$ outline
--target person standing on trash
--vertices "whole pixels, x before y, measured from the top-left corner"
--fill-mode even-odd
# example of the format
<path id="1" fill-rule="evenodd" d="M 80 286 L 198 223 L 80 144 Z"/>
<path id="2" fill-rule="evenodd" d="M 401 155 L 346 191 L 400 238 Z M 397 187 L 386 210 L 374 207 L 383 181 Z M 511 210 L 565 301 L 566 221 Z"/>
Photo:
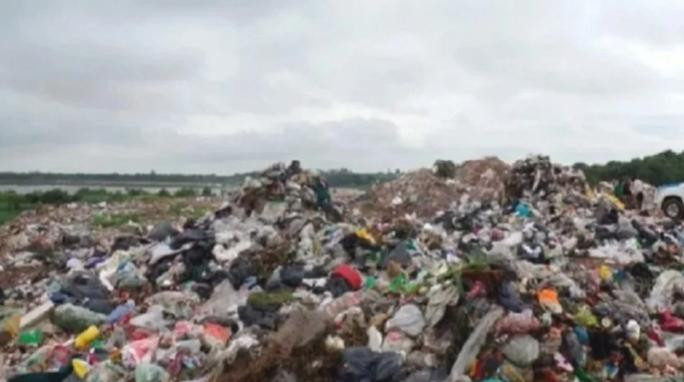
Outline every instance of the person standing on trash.
<path id="1" fill-rule="evenodd" d="M 613 193 L 619 200 L 623 200 L 624 193 L 623 191 L 624 183 L 622 179 L 618 180 L 617 180 L 613 188 Z"/>
<path id="2" fill-rule="evenodd" d="M 332 204 L 331 193 L 330 195 L 329 187 L 327 183 L 324 179 L 319 176 L 314 176 L 312 180 L 312 187 L 316 195 L 317 204 L 319 208 L 325 209 Z"/>
<path id="3" fill-rule="evenodd" d="M 645 186 L 643 182 L 635 177 L 632 177 L 631 186 L 631 191 L 633 199 L 633 208 L 637 210 L 641 210 L 643 205 L 644 199 L 644 194 Z"/>
<path id="4" fill-rule="evenodd" d="M 629 208 L 631 204 L 631 186 L 629 178 L 623 178 L 618 180 L 613 191 L 616 197 L 622 202 Z"/>
<path id="5" fill-rule="evenodd" d="M 330 217 L 337 221 L 341 219 L 339 212 L 333 207 L 332 199 L 328 183 L 325 179 L 318 175 L 313 175 L 311 179 L 311 186 L 316 196 L 316 202 L 318 207 L 323 211 Z"/>
<path id="6" fill-rule="evenodd" d="M 623 192 L 624 202 L 627 207 L 627 208 L 631 209 L 633 205 L 633 203 L 632 182 L 630 178 L 626 178 L 624 181 L 623 186 Z"/>
<path id="7" fill-rule="evenodd" d="M 285 180 L 288 180 L 293 176 L 302 172 L 301 164 L 299 160 L 293 160 L 290 164 L 285 173 Z"/>

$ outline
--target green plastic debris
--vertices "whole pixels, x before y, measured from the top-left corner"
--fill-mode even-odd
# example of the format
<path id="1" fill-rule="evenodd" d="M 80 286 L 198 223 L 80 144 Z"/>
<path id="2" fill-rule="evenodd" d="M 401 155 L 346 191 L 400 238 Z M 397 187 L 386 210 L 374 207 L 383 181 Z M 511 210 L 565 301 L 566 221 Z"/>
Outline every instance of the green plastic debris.
<path id="1" fill-rule="evenodd" d="M 21 345 L 38 346 L 42 343 L 44 339 L 44 335 L 42 331 L 38 329 L 32 329 L 34 330 L 29 330 L 21 332 L 19 336 L 18 343 Z"/>
<path id="2" fill-rule="evenodd" d="M 98 340 L 96 340 L 91 343 L 91 348 L 94 349 L 98 350 L 102 350 L 106 349 L 105 345 L 106 345 L 105 341 L 100 339 Z"/>
<path id="3" fill-rule="evenodd" d="M 473 250 L 466 254 L 466 260 L 467 264 L 465 265 L 464 270 L 474 271 L 478 271 L 485 270 L 489 268 L 489 263 L 487 255 L 484 251 L 480 250 Z"/>
<path id="4" fill-rule="evenodd" d="M 371 290 L 369 289 L 374 289 L 377 284 L 377 280 L 376 278 L 372 276 L 368 276 L 365 280 L 365 289 Z"/>
<path id="5" fill-rule="evenodd" d="M 577 378 L 580 382 L 598 382 L 598 380 L 593 377 L 583 369 L 578 369 L 574 372 Z"/>
<path id="6" fill-rule="evenodd" d="M 81 332 L 91 326 L 98 326 L 102 324 L 106 321 L 106 316 L 89 310 L 88 309 L 70 304 L 63 304 L 56 308 L 53 317 L 53 323 L 64 330 L 68 332 L 76 334 Z"/>
<path id="7" fill-rule="evenodd" d="M 293 300 L 292 292 L 286 291 L 280 291 L 278 292 L 269 293 L 263 292 L 256 292 L 249 295 L 247 302 L 250 305 L 254 307 L 269 308 L 277 308 L 284 304 L 289 302 Z"/>
<path id="8" fill-rule="evenodd" d="M 380 252 L 370 252 L 365 255 L 365 260 L 366 264 L 371 265 L 373 265 L 379 263 L 382 257 Z"/>
<path id="9" fill-rule="evenodd" d="M 421 285 L 418 283 L 410 283 L 409 280 L 405 274 L 401 274 L 394 278 L 391 282 L 389 286 L 389 291 L 393 293 L 404 294 L 411 294 L 415 293 L 419 290 Z"/>
<path id="10" fill-rule="evenodd" d="M 576 323 L 578 323 L 586 327 L 595 327 L 599 325 L 597 317 L 593 314 L 588 306 L 582 305 L 578 310 L 574 317 Z"/>
<path id="11" fill-rule="evenodd" d="M 404 293 L 407 294 L 416 294 L 419 290 L 421 287 L 422 286 L 418 283 L 408 283 L 404 289 Z"/>
<path id="12" fill-rule="evenodd" d="M 400 274 L 392 280 L 389 286 L 389 290 L 393 293 L 404 293 L 408 283 L 408 279 L 407 278 L 404 274 Z"/>

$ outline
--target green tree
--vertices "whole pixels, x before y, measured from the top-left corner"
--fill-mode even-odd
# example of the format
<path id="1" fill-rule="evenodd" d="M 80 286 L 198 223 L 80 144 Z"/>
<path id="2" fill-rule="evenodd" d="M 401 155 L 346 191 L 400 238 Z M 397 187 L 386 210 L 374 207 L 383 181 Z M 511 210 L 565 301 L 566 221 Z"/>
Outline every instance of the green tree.
<path id="1" fill-rule="evenodd" d="M 193 197 L 197 195 L 196 191 L 192 188 L 179 188 L 174 194 L 175 197 Z"/>
<path id="2" fill-rule="evenodd" d="M 625 178 L 636 177 L 657 186 L 672 183 L 684 181 L 684 152 L 680 153 L 676 153 L 672 150 L 668 150 L 654 155 L 641 158 L 635 158 L 629 161 L 624 162 L 616 161 L 610 161 L 605 164 L 600 164 L 588 165 L 584 163 L 576 163 L 575 167 L 583 170 L 589 182 L 595 184 L 601 181 L 606 181 Z"/>

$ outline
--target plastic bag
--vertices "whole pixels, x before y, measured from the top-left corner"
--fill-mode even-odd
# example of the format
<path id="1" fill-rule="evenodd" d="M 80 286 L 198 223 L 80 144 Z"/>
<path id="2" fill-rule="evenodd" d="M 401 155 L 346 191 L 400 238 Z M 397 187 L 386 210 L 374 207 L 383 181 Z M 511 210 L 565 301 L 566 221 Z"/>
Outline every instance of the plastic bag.
<path id="1" fill-rule="evenodd" d="M 541 325 L 538 319 L 533 314 L 532 310 L 526 309 L 521 313 L 509 312 L 508 315 L 501 319 L 497 325 L 497 330 L 499 333 L 516 334 L 525 334 L 539 329 Z"/>
<path id="2" fill-rule="evenodd" d="M 483 346 L 489 333 L 504 312 L 500 307 L 493 307 L 480 321 L 472 332 L 468 339 L 461 349 L 459 354 L 451 369 L 450 376 L 450 380 L 456 380 L 465 375 L 466 368 L 476 359 L 481 347 Z"/>
<path id="3" fill-rule="evenodd" d="M 419 307 L 412 304 L 408 304 L 401 307 L 390 320 L 389 319 L 386 325 L 386 331 L 396 328 L 407 334 L 415 337 L 421 333 L 426 324 L 425 320 Z"/>
<path id="4" fill-rule="evenodd" d="M 684 276 L 678 271 L 672 270 L 668 270 L 661 273 L 657 278 L 649 297 L 646 301 L 646 305 L 651 313 L 658 313 L 664 309 L 670 308 L 673 295 L 676 290 L 684 290 Z"/>
<path id="5" fill-rule="evenodd" d="M 338 382 L 388 382 L 397 380 L 399 375 L 402 362 L 399 354 L 393 352 L 375 353 L 365 347 L 356 347 L 347 349 L 343 352 L 343 365 L 338 377 Z"/>
<path id="6" fill-rule="evenodd" d="M 145 362 L 138 365 L 135 370 L 135 382 L 164 382 L 170 380 L 170 376 L 164 369 L 157 365 L 151 363 Z"/>
<path id="7" fill-rule="evenodd" d="M 435 326 L 443 318 L 447 305 L 454 305 L 458 303 L 459 297 L 458 291 L 455 286 L 440 287 L 431 289 L 428 293 L 429 301 L 426 310 L 425 317 L 427 324 L 431 327 Z"/>
<path id="8" fill-rule="evenodd" d="M 221 348 L 225 347 L 229 340 L 231 334 L 230 330 L 220 325 L 211 323 L 205 323 L 203 329 L 203 340 L 206 345 L 213 348 Z"/>
<path id="9" fill-rule="evenodd" d="M 503 348 L 502 351 L 508 360 L 517 365 L 523 367 L 530 366 L 539 356 L 540 352 L 539 341 L 528 335 L 514 336 Z"/>
<path id="10" fill-rule="evenodd" d="M 157 349 L 159 342 L 159 337 L 155 336 L 140 340 L 131 342 L 124 347 L 122 351 L 122 361 L 125 366 L 129 367 L 133 367 L 145 362 L 150 362 Z"/>
<path id="11" fill-rule="evenodd" d="M 147 309 L 149 310 L 145 313 L 134 317 L 130 320 L 130 324 L 136 327 L 152 330 L 162 330 L 167 326 L 168 322 L 164 319 L 163 312 L 163 307 L 159 305 L 154 305 Z"/>

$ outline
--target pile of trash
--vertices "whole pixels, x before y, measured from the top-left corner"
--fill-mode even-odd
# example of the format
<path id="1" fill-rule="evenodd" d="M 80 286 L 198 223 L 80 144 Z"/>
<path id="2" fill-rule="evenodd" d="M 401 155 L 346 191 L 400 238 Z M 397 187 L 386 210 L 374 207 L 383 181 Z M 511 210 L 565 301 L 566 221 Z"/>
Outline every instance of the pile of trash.
<path id="1" fill-rule="evenodd" d="M 509 198 L 517 199 L 534 197 L 551 198 L 555 195 L 567 194 L 571 192 L 582 194 L 586 191 L 586 180 L 581 170 L 577 170 L 570 167 L 553 164 L 548 156 L 531 156 L 525 159 L 515 162 L 511 170 L 512 174 L 506 183 L 506 193 Z"/>
<path id="2" fill-rule="evenodd" d="M 684 379 L 684 322 L 683 225 L 652 214 L 627 210 L 606 190 L 592 190 L 576 170 L 552 164 L 548 158 L 534 157 L 508 166 L 495 159 L 472 161 L 437 173 L 424 169 L 372 190 L 363 201 L 382 213 L 365 215 L 332 201 L 325 180 L 300 168 L 299 163 L 275 165 L 249 181 L 224 206 L 198 220 L 159 223 L 140 234 L 124 234 L 102 245 L 82 239 L 41 252 L 19 247 L 3 261 L 50 265 L 44 274 L 0 290 L 0 377 L 13 381 L 256 381 L 423 382 L 486 381 L 663 381 Z"/>
<path id="3" fill-rule="evenodd" d="M 481 202 L 500 201 L 504 198 L 504 190 L 505 182 L 509 175 L 510 165 L 502 161 L 495 157 L 487 157 L 479 160 L 471 160 L 463 162 L 456 170 L 454 179 L 457 183 L 457 187 L 467 194 L 471 200 L 476 200 Z"/>
<path id="4" fill-rule="evenodd" d="M 319 208 L 331 216 L 339 220 L 342 214 L 341 207 L 333 204 L 330 190 L 326 180 L 313 171 L 307 171 L 302 169 L 299 161 L 294 160 L 287 168 L 284 163 L 277 163 L 266 169 L 257 178 L 247 177 L 241 189 L 234 199 L 234 203 L 244 209 L 248 215 L 253 212 L 262 213 L 268 201 L 281 201 L 278 205 L 281 209 Z M 277 215 L 280 211 L 267 211 Z"/>
<path id="5" fill-rule="evenodd" d="M 501 201 L 504 196 L 504 188 L 510 166 L 497 158 L 489 157 L 478 160 L 467 161 L 457 166 L 451 161 L 437 161 L 433 169 L 422 169 L 407 173 L 395 180 L 375 186 L 365 197 L 360 199 L 356 206 L 364 216 L 378 217 L 382 219 L 389 220 L 408 214 L 414 214 L 420 218 L 430 218 L 437 214 L 461 204 L 477 201 L 484 203 Z"/>

